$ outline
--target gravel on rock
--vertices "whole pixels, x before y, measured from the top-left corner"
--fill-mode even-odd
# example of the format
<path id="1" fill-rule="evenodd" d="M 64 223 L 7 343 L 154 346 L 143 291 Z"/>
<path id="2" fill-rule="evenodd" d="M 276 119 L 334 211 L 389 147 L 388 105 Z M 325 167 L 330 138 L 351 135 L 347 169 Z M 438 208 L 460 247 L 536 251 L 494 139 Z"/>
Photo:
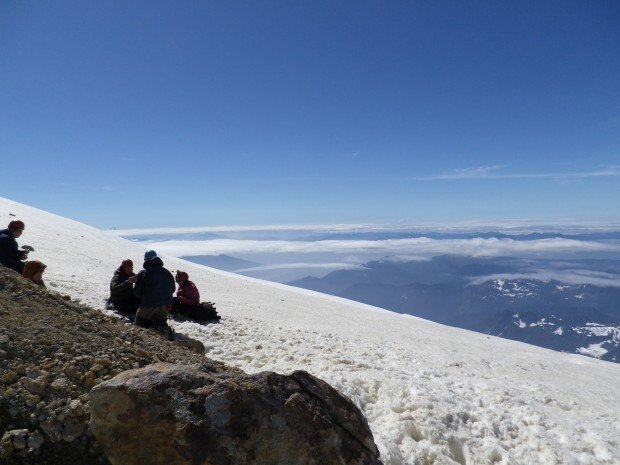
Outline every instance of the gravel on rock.
<path id="1" fill-rule="evenodd" d="M 68 463 L 77 464 L 109 464 L 88 428 L 90 417 L 89 392 L 92 387 L 126 370 L 158 362 L 193 364 L 203 361 L 204 357 L 185 348 L 171 344 L 155 332 L 130 325 L 112 316 L 106 316 L 100 311 L 72 301 L 68 297 L 31 284 L 12 271 L 0 266 L 0 463 L 11 465 L 46 465 Z"/>

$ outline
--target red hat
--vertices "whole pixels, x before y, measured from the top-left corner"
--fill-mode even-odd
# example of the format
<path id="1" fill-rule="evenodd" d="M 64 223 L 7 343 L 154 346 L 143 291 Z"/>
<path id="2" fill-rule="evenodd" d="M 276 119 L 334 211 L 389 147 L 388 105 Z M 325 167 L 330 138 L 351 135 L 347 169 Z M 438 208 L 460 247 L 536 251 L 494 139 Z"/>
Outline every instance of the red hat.
<path id="1" fill-rule="evenodd" d="M 177 270 L 176 272 L 175 279 L 177 280 L 181 279 L 179 280 L 185 281 L 189 279 L 188 275 L 186 272 Z"/>
<path id="2" fill-rule="evenodd" d="M 122 261 L 121 266 L 122 267 L 130 266 L 133 267 L 133 263 L 132 260 L 128 259 L 126 259 Z"/>
<path id="3" fill-rule="evenodd" d="M 20 229 L 24 229 L 25 227 L 24 223 L 20 220 L 14 220 L 9 223 L 8 228 L 14 230 Z"/>

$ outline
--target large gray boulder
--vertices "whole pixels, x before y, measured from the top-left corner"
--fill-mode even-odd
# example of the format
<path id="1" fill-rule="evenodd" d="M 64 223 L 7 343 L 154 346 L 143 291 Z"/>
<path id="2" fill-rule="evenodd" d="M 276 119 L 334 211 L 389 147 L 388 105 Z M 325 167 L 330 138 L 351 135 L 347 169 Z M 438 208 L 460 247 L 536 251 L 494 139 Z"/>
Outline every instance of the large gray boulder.
<path id="1" fill-rule="evenodd" d="M 268 372 L 249 375 L 240 371 L 206 363 L 201 365 L 187 366 L 160 363 L 124 372 L 94 388 L 90 395 L 91 417 L 90 428 L 112 464 L 119 465 L 191 465 L 250 465 L 327 465 L 331 464 L 380 465 L 379 454 L 366 420 L 357 407 L 326 383 L 300 370 L 289 376 Z"/>

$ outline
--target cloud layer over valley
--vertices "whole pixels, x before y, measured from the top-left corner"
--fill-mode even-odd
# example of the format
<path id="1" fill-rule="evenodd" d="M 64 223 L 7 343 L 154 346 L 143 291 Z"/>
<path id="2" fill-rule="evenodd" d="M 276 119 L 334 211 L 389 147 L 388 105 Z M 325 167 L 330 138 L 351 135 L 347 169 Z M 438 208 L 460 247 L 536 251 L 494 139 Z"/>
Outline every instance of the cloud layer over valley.
<path id="1" fill-rule="evenodd" d="M 332 271 L 361 268 L 370 261 L 385 260 L 397 262 L 426 261 L 440 255 L 458 255 L 478 258 L 511 257 L 537 260 L 537 264 L 505 272 L 472 277 L 474 283 L 496 278 L 553 279 L 573 284 L 592 284 L 602 286 L 618 286 L 618 275 L 601 270 L 598 266 L 569 263 L 577 259 L 620 259 L 620 232 L 616 229 L 605 227 L 597 229 L 566 225 L 546 230 L 535 227 L 520 227 L 516 223 L 511 226 L 519 230 L 499 232 L 501 228 L 475 230 L 459 227 L 429 230 L 369 225 L 315 225 L 184 228 L 115 231 L 111 233 L 138 241 L 164 255 L 179 257 L 198 257 L 198 263 L 219 268 L 223 260 L 209 261 L 209 257 L 232 257 L 233 263 L 226 270 L 264 279 L 285 282 L 309 276 L 321 277 Z M 239 259 L 247 261 L 247 267 L 240 263 L 235 267 Z"/>
<path id="2" fill-rule="evenodd" d="M 455 253 L 473 256 L 536 255 L 551 253 L 572 254 L 582 252 L 620 252 L 620 244 L 616 242 L 581 241 L 563 238 L 522 241 L 511 239 L 484 238 L 462 239 L 441 239 L 421 238 L 377 240 L 333 240 L 309 241 L 257 240 L 218 239 L 203 241 L 189 241 L 177 240 L 148 242 L 149 246 L 164 253 L 176 256 L 263 253 L 296 254 L 319 253 L 345 253 L 399 255 L 418 257 L 430 257 L 438 255 Z"/>

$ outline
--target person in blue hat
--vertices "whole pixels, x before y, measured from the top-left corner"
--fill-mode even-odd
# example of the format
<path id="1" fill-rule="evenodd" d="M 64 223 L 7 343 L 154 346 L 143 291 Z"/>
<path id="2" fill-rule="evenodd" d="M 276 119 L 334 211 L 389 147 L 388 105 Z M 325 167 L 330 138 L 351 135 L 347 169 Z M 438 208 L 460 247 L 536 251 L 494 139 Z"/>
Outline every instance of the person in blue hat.
<path id="1" fill-rule="evenodd" d="M 135 324 L 144 327 L 167 327 L 168 313 L 171 307 L 176 286 L 174 278 L 171 272 L 165 268 L 162 261 L 152 249 L 145 253 L 144 258 L 143 269 L 137 274 L 133 292 L 135 296 L 141 300 L 140 306 L 136 314 Z"/>

